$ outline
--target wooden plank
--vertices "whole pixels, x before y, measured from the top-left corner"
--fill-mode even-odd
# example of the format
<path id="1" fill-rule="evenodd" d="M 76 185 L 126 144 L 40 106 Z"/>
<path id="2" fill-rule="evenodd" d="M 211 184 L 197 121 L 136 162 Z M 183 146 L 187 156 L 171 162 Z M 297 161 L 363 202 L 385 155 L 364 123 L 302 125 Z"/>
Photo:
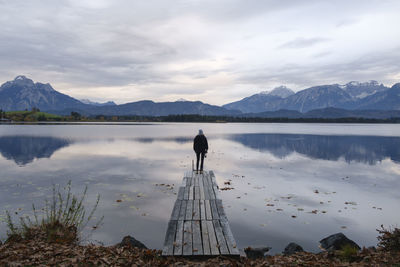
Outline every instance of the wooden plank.
<path id="1" fill-rule="evenodd" d="M 225 211 L 223 207 L 222 200 L 218 199 L 216 201 L 217 210 L 219 214 L 220 219 L 227 218 Z"/>
<path id="2" fill-rule="evenodd" d="M 204 220 L 202 220 L 201 223 L 201 232 L 202 236 L 203 254 L 206 255 L 211 255 L 210 244 L 208 231 L 207 226 L 207 222 Z"/>
<path id="3" fill-rule="evenodd" d="M 194 186 L 190 186 L 189 191 L 189 198 L 187 199 L 192 200 L 194 199 Z"/>
<path id="4" fill-rule="evenodd" d="M 206 180 L 204 177 L 203 182 L 204 198 L 205 199 L 209 200 L 210 198 L 209 190 L 208 189 L 208 185 Z"/>
<path id="5" fill-rule="evenodd" d="M 204 203 L 205 203 L 205 207 L 206 219 L 208 220 L 212 220 L 212 214 L 211 209 L 210 200 L 205 200 Z"/>
<path id="6" fill-rule="evenodd" d="M 198 186 L 194 186 L 194 199 L 201 199 L 200 196 L 200 187 Z"/>
<path id="7" fill-rule="evenodd" d="M 208 175 L 204 175 L 204 187 L 206 199 L 211 199 L 212 195 L 211 194 L 209 182 L 207 176 Z"/>
<path id="8" fill-rule="evenodd" d="M 216 237 L 213 222 L 211 221 L 205 221 L 206 225 L 207 223 L 207 227 L 209 238 L 211 254 L 214 255 L 218 255 L 220 254 L 219 247 Z"/>
<path id="9" fill-rule="evenodd" d="M 219 215 L 216 205 L 216 204 L 215 200 L 210 200 L 210 203 L 212 215 L 213 220 L 219 219 L 220 218 Z"/>
<path id="10" fill-rule="evenodd" d="M 192 177 L 193 173 L 193 171 L 189 170 L 190 171 L 186 171 L 184 175 L 186 177 Z"/>
<path id="11" fill-rule="evenodd" d="M 219 192 L 217 186 L 214 185 L 213 188 L 212 187 L 215 197 L 215 199 L 219 199 Z"/>
<path id="12" fill-rule="evenodd" d="M 178 220 L 185 220 L 186 215 L 186 211 L 187 203 L 188 200 L 182 200 L 181 207 L 179 215 Z"/>
<path id="13" fill-rule="evenodd" d="M 186 211 L 185 220 L 192 220 L 193 214 L 193 200 L 188 200 L 187 202 Z"/>
<path id="14" fill-rule="evenodd" d="M 237 247 L 236 241 L 235 241 L 229 225 L 228 220 L 224 218 L 225 219 L 221 219 L 220 222 L 227 245 L 228 248 L 231 255 L 239 255 L 239 251 Z"/>
<path id="15" fill-rule="evenodd" d="M 190 188 L 191 187 L 187 186 L 184 188 L 184 195 L 183 199 L 186 200 L 190 199 L 189 198 L 189 194 Z"/>
<path id="16" fill-rule="evenodd" d="M 216 178 L 213 171 L 209 171 L 209 175 L 213 185 L 219 186 L 218 185 L 216 181 Z"/>
<path id="17" fill-rule="evenodd" d="M 201 232 L 200 221 L 198 220 L 194 220 L 192 221 L 193 243 L 193 255 L 203 255 L 203 251 L 202 240 Z"/>
<path id="18" fill-rule="evenodd" d="M 183 255 L 192 255 L 193 251 L 192 246 L 192 228 L 191 230 L 192 225 L 192 221 L 186 221 L 185 220 L 184 225 L 183 242 L 184 240 L 183 247 Z"/>
<path id="19" fill-rule="evenodd" d="M 199 201 L 198 199 L 193 201 L 193 218 L 191 219 L 196 220 L 200 220 L 200 199 Z"/>
<path id="20" fill-rule="evenodd" d="M 173 251 L 174 249 L 173 245 L 175 238 L 177 223 L 177 221 L 171 220 L 170 222 L 169 220 L 167 231 L 165 237 L 163 250 L 162 255 L 173 255 Z"/>
<path id="21" fill-rule="evenodd" d="M 206 176 L 207 184 L 208 184 L 207 189 L 209 192 L 209 199 L 215 199 L 216 197 L 215 193 L 213 189 L 213 185 L 211 180 L 209 176 L 208 175 Z"/>
<path id="22" fill-rule="evenodd" d="M 182 200 L 184 199 L 184 195 L 185 187 L 179 187 L 178 194 L 177 193 L 177 198 L 178 200 Z"/>
<path id="23" fill-rule="evenodd" d="M 200 214 L 200 219 L 202 220 L 206 220 L 205 207 L 205 205 L 204 200 L 199 200 Z"/>
<path id="24" fill-rule="evenodd" d="M 214 173 L 212 171 L 201 174 L 195 174 L 191 172 L 186 173 L 181 187 L 179 187 L 176 200 L 173 208 L 165 237 L 162 255 L 166 256 L 173 255 L 179 256 L 182 255 L 239 255 L 239 251 L 231 230 L 229 224 L 223 205 L 222 200 L 217 198 L 219 193 L 218 187 Z"/>
<path id="25" fill-rule="evenodd" d="M 229 254 L 229 250 L 227 246 L 226 242 L 222 229 L 221 225 L 219 220 L 213 220 L 212 223 L 213 221 L 214 228 L 218 243 L 221 255 L 227 255 Z"/>
<path id="26" fill-rule="evenodd" d="M 185 177 L 182 179 L 182 182 L 181 186 L 184 187 L 186 186 L 187 181 L 187 177 Z"/>
<path id="27" fill-rule="evenodd" d="M 174 206 L 173 211 L 172 211 L 170 220 L 178 220 L 180 211 L 180 207 L 181 207 L 182 200 L 176 200 Z"/>
<path id="28" fill-rule="evenodd" d="M 200 199 L 204 199 L 203 200 L 205 199 L 204 186 L 203 180 L 202 176 L 199 180 L 199 185 L 200 195 Z"/>
<path id="29" fill-rule="evenodd" d="M 174 246 L 174 255 L 182 255 L 183 249 L 183 239 L 184 221 L 180 220 L 181 221 L 177 221 L 177 225 L 175 241 Z"/>

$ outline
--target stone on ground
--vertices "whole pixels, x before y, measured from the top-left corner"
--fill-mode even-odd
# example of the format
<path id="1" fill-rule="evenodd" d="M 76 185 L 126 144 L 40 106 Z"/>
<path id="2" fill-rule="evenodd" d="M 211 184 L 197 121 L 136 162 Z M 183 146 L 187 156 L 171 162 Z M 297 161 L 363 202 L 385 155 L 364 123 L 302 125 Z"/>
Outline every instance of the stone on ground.
<path id="1" fill-rule="evenodd" d="M 349 239 L 342 233 L 337 233 L 332 235 L 331 235 L 321 240 L 320 241 L 321 247 L 324 249 L 330 251 L 343 249 L 342 248 L 347 245 L 360 249 L 359 245 L 357 244 L 353 241 Z"/>
<path id="2" fill-rule="evenodd" d="M 135 247 L 139 248 L 146 249 L 148 248 L 142 243 L 129 235 L 127 236 L 126 236 L 122 239 L 121 243 L 120 243 L 116 245 L 122 247 L 125 246 Z"/>
<path id="3" fill-rule="evenodd" d="M 285 255 L 290 255 L 294 254 L 298 252 L 302 252 L 304 251 L 302 247 L 299 245 L 293 242 L 292 242 L 287 245 L 282 253 Z"/>

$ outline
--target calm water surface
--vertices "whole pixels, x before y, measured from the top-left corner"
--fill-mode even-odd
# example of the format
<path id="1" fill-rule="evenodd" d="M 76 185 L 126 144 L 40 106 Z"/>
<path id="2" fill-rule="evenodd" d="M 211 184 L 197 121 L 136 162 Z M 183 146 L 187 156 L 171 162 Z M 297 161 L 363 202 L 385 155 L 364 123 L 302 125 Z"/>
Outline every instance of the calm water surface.
<path id="1" fill-rule="evenodd" d="M 273 253 L 280 252 L 290 242 L 296 242 L 308 251 L 318 251 L 318 241 L 330 234 L 342 232 L 362 246 L 376 245 L 377 228 L 381 225 L 399 225 L 400 185 L 400 125 L 334 124 L 172 124 L 83 125 L 0 125 L 0 240 L 5 238 L 4 210 L 13 211 L 15 216 L 30 215 L 31 202 L 41 206 L 51 194 L 52 183 L 64 185 L 71 179 L 74 192 L 81 192 L 85 185 L 89 186 L 88 206 L 94 202 L 97 194 L 101 194 L 101 201 L 96 215 L 105 215 L 104 225 L 92 235 L 89 241 L 97 241 L 107 245 L 119 242 L 123 236 L 130 234 L 152 248 L 161 248 L 168 221 L 184 171 L 191 168 L 193 138 L 199 128 L 203 129 L 209 140 L 210 149 L 205 164 L 207 170 L 214 170 L 220 188 L 229 180 L 234 189 L 220 192 L 231 226 L 231 228 L 240 248 L 251 246 L 273 246 Z M 173 187 L 159 185 L 167 184 Z"/>

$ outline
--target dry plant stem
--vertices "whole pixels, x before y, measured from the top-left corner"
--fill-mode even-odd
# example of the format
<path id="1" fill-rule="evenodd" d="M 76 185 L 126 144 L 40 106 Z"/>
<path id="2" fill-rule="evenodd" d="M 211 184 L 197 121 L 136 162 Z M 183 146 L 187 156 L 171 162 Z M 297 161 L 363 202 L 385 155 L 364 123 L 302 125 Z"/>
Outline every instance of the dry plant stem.
<path id="1" fill-rule="evenodd" d="M 10 213 L 6 211 L 7 217 L 8 237 L 14 236 L 18 236 L 22 238 L 26 238 L 33 234 L 38 234 L 38 230 L 46 234 L 48 240 L 57 242 L 64 239 L 70 242 L 79 242 L 79 235 L 92 219 L 100 200 L 100 195 L 97 196 L 96 202 L 90 211 L 88 216 L 86 216 L 86 210 L 83 203 L 87 195 L 87 185 L 85 188 L 80 198 L 71 193 L 71 181 L 69 181 L 66 187 L 62 188 L 60 186 L 53 185 L 51 204 L 47 199 L 45 200 L 44 213 L 43 215 L 39 215 L 34 203 L 32 206 L 34 220 L 33 222 L 29 216 L 24 217 L 20 217 L 20 225 L 16 226 L 13 222 Z M 102 216 L 94 225 L 91 232 L 99 227 L 102 222 L 103 218 Z"/>

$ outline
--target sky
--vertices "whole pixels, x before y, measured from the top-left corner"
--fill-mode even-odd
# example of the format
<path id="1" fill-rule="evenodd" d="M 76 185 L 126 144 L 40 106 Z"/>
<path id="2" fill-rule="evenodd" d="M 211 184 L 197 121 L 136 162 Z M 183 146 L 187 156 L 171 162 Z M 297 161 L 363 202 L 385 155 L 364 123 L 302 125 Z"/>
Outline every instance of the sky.
<path id="1" fill-rule="evenodd" d="M 0 84 L 13 79 L 18 75 L 24 75 L 38 82 L 49 83 L 57 90 L 79 99 L 88 99 L 101 102 L 112 100 L 119 104 L 147 99 L 155 101 L 173 101 L 182 98 L 192 101 L 199 100 L 210 104 L 221 105 L 282 85 L 297 91 L 316 85 L 375 80 L 389 86 L 400 81 L 400 0 L 333 0 L 329 1 L 305 0 L 152 0 L 141 1 L 123 0 L 0 0 Z"/>

